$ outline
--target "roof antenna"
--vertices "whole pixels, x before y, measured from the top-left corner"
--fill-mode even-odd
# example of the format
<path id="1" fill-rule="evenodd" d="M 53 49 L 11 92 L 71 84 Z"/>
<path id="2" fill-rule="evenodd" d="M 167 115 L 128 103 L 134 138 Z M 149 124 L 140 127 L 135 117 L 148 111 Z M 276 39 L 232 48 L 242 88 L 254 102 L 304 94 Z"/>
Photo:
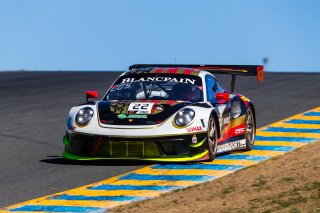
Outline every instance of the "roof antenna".
<path id="1" fill-rule="evenodd" d="M 174 57 L 174 64 L 176 64 L 176 57 Z"/>

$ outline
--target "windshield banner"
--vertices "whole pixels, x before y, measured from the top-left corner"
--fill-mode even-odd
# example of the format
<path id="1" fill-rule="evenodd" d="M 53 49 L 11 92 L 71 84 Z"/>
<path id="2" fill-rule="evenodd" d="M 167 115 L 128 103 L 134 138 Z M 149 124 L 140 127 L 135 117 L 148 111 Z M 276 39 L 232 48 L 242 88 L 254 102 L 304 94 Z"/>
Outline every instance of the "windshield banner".
<path id="1" fill-rule="evenodd" d="M 152 81 L 161 82 L 177 82 L 184 83 L 195 84 L 196 79 L 185 78 L 167 77 L 142 77 L 140 78 L 124 78 L 121 83 L 137 82 L 142 81 L 147 81 L 154 82 Z"/>

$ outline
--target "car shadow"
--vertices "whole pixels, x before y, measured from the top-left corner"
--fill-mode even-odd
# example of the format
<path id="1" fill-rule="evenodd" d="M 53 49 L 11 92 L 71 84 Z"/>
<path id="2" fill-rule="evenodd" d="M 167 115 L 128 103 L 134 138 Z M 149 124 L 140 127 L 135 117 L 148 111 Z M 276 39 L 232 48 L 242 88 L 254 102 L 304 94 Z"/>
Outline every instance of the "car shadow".
<path id="1" fill-rule="evenodd" d="M 40 160 L 40 162 L 51 164 L 70 165 L 82 165 L 103 166 L 147 166 L 157 164 L 161 165 L 170 164 L 177 164 L 182 165 L 195 164 L 202 163 L 200 162 L 195 161 L 187 162 L 161 162 L 157 161 L 131 160 L 101 160 L 83 161 L 77 160 L 79 161 L 66 159 L 61 156 L 47 156 L 47 158 L 45 159 Z M 225 156 L 230 154 L 234 152 L 229 152 L 231 153 L 222 153 L 217 155 L 217 157 L 222 156 L 220 157 Z M 203 161 L 206 162 L 208 161 Z"/>
<path id="2" fill-rule="evenodd" d="M 45 159 L 40 160 L 40 162 L 44 163 L 62 165 L 82 165 L 101 166 L 145 166 L 152 165 L 155 163 L 153 162 L 142 161 L 134 160 L 103 160 L 85 161 L 81 161 L 69 160 L 64 158 L 60 156 L 47 156 L 47 158 Z"/>

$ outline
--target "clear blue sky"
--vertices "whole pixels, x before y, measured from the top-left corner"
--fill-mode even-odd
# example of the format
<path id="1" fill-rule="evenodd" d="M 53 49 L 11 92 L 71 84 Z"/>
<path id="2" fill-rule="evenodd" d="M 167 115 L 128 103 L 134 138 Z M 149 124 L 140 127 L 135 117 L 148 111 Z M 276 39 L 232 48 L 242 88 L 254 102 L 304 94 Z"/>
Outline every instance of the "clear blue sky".
<path id="1" fill-rule="evenodd" d="M 247 64 L 262 64 L 262 57 L 270 58 L 266 70 L 277 71 L 320 71 L 320 0 L 183 0 L 6 0 L 0 0 L 0 70 L 124 70 L 130 65 L 136 63 L 173 63 L 176 57 L 176 63 Z"/>

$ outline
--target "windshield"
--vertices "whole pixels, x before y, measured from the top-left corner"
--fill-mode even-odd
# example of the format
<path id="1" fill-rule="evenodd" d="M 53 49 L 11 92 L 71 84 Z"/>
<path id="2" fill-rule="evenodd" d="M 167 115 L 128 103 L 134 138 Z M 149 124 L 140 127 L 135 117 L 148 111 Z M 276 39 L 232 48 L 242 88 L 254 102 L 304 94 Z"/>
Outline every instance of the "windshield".
<path id="1" fill-rule="evenodd" d="M 168 74 L 164 76 L 159 74 L 153 75 L 149 72 L 148 75 L 140 75 L 128 76 L 126 75 L 116 81 L 116 82 L 111 88 L 103 100 L 177 100 L 195 102 L 203 101 L 203 95 L 201 82 L 201 78 L 196 76 L 182 75 L 178 76 L 168 75 Z"/>

